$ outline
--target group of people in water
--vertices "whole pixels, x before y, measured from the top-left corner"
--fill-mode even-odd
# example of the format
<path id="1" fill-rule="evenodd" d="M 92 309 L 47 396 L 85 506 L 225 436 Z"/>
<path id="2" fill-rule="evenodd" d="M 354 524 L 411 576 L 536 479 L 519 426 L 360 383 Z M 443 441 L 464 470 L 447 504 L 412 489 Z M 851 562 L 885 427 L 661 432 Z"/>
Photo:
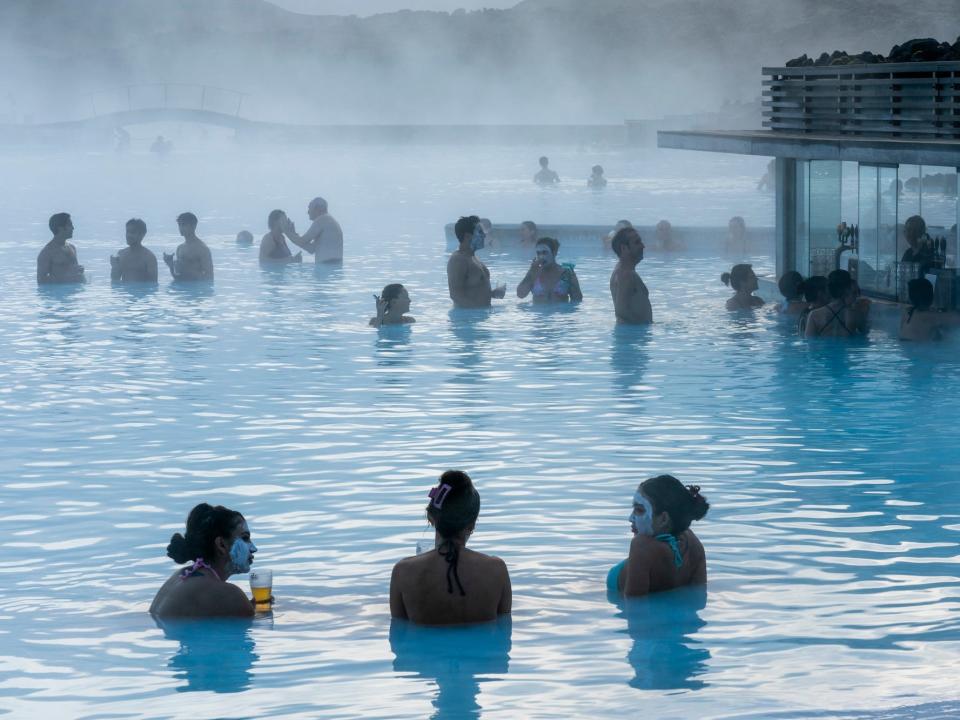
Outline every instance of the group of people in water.
<path id="1" fill-rule="evenodd" d="M 561 182 L 558 174 L 549 167 L 549 158 L 542 155 L 539 159 L 540 170 L 534 175 L 533 182 L 541 186 L 553 186 Z M 587 187 L 594 189 L 601 189 L 607 186 L 607 180 L 604 175 L 604 168 L 600 165 L 594 165 L 591 169 L 591 173 L 586 182 Z"/>
<path id="2" fill-rule="evenodd" d="M 398 561 L 393 568 L 389 590 L 390 616 L 424 625 L 449 625 L 488 622 L 512 611 L 512 588 L 507 564 L 500 558 L 466 548 L 480 514 L 480 494 L 468 474 L 460 470 L 447 470 L 427 493 L 426 519 L 434 531 L 433 548 L 417 548 L 417 554 Z M 219 617 L 251 617 L 261 607 L 236 585 L 226 582 L 231 575 L 249 573 L 257 552 L 247 520 L 238 511 L 202 503 L 190 510 L 185 532 L 172 535 L 166 555 L 183 567 L 174 572 L 158 590 L 149 611 L 160 619 Z M 710 506 L 697 485 L 685 486 L 672 475 L 661 475 L 643 481 L 634 491 L 629 522 L 633 536 L 627 556 L 607 573 L 607 590 L 622 596 L 635 597 L 685 586 L 707 584 L 705 549 L 690 527 L 691 523 L 704 517 Z"/>

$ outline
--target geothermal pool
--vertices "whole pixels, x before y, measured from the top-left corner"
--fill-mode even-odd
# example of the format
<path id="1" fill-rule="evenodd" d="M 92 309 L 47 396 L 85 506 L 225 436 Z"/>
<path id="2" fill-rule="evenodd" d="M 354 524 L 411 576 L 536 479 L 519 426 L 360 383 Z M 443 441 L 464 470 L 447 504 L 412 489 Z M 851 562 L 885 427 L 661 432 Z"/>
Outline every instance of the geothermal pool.
<path id="1" fill-rule="evenodd" d="M 41 717 L 638 717 L 956 717 L 960 704 L 953 671 L 960 650 L 959 447 L 951 436 L 960 390 L 960 358 L 954 345 L 910 346 L 878 332 L 863 342 L 806 343 L 768 313 L 730 315 L 718 276 L 731 262 L 718 256 L 649 256 L 639 268 L 651 291 L 656 323 L 650 330 L 614 327 L 607 283 L 614 260 L 597 246 L 561 247 L 560 259 L 576 262 L 586 300 L 576 309 L 542 310 L 511 296 L 530 260 L 514 252 L 486 253 L 494 281 L 508 282 L 508 299 L 488 311 L 452 311 L 446 292 L 444 224 L 472 211 L 503 222 L 611 223 L 617 219 L 721 227 L 736 213 L 753 226 L 772 224 L 773 199 L 754 190 L 765 161 L 690 154 L 549 151 L 553 167 L 572 183 L 545 192 L 528 181 L 544 148 L 182 151 L 162 163 L 146 154 L 0 154 L 5 199 L 0 209 L 0 535 L 0 715 Z M 471 472 L 484 503 L 471 546 L 505 558 L 515 590 L 512 622 L 466 629 L 418 629 L 390 622 L 387 595 L 391 565 L 426 537 L 425 495 L 441 471 L 455 466 Z M 241 510 L 251 522 L 259 566 L 274 569 L 275 613 L 251 623 L 159 628 L 146 613 L 154 592 L 175 567 L 163 550 L 194 504 L 206 500 Z M 695 528 L 707 549 L 708 592 L 670 592 L 623 604 L 606 598 L 604 574 L 628 550 L 631 493 L 637 481 L 666 471 L 701 487 L 714 507 Z M 217 265 L 215 288 L 111 289 L 107 256 L 123 245 L 123 223 L 133 215 L 147 220 L 147 245 L 159 254 L 177 244 L 175 215 L 194 210 Z M 254 248 L 236 248 L 232 237 L 243 227 L 262 235 L 268 211 L 284 207 L 303 229 L 306 201 L 322 193 L 346 232 L 344 267 L 260 270 Z M 33 260 L 47 238 L 46 217 L 59 209 L 73 213 L 79 256 L 93 280 L 79 288 L 36 289 Z M 391 280 L 408 285 L 417 324 L 378 332 L 366 326 L 376 292 Z M 591 164 L 603 163 L 612 185 L 599 194 L 582 186 Z M 753 258 L 759 270 L 772 270 L 771 258 Z"/>

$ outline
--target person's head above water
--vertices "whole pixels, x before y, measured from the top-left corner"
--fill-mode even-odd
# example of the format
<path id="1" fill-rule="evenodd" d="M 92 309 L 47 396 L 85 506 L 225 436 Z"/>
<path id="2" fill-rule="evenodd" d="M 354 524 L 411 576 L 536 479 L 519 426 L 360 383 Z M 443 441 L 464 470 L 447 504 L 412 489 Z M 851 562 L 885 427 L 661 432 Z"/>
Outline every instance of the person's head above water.
<path id="1" fill-rule="evenodd" d="M 538 228 L 535 222 L 530 220 L 526 220 L 521 222 L 519 231 L 520 235 L 520 239 L 522 243 L 534 243 L 538 237 Z"/>
<path id="2" fill-rule="evenodd" d="M 705 497 L 701 495 L 699 486 L 685 486 L 672 475 L 661 475 L 649 479 L 640 484 L 634 494 L 633 503 L 633 511 L 629 519 L 634 533 L 642 535 L 653 536 L 666 533 L 676 536 L 686 531 L 693 520 L 699 520 L 704 517 L 710 506 Z"/>
<path id="3" fill-rule="evenodd" d="M 807 302 L 825 304 L 829 298 L 827 286 L 827 277 L 816 275 L 810 277 L 803 281 L 802 286 L 804 298 Z"/>
<path id="4" fill-rule="evenodd" d="M 547 156 L 541 156 L 539 159 L 539 164 L 541 168 L 545 169 L 547 168 L 549 164 L 549 160 Z"/>
<path id="5" fill-rule="evenodd" d="M 176 220 L 181 236 L 187 237 L 195 232 L 198 224 L 198 219 L 196 215 L 191 212 L 184 212 L 179 215 Z"/>
<path id="6" fill-rule="evenodd" d="M 642 260 L 644 247 L 640 234 L 631 226 L 622 228 L 615 233 L 611 243 L 611 248 L 618 257 L 623 260 L 635 260 L 638 262 Z"/>
<path id="7" fill-rule="evenodd" d="M 600 165 L 594 165 L 591 170 L 592 174 L 595 176 L 600 176 L 604 174 L 604 168 Z"/>
<path id="8" fill-rule="evenodd" d="M 918 215 L 913 215 L 904 221 L 904 235 L 906 240 L 910 246 L 916 246 L 918 241 L 926 232 L 927 228 L 924 219 Z"/>
<path id="9" fill-rule="evenodd" d="M 934 287 L 930 281 L 925 278 L 911 279 L 908 283 L 908 293 L 910 302 L 913 307 L 919 310 L 926 310 L 930 308 L 934 299 Z"/>
<path id="10" fill-rule="evenodd" d="M 285 221 L 287 216 L 284 210 L 276 209 L 269 213 L 268 218 L 268 229 L 272 231 L 282 230 L 283 226 L 283 221 Z"/>
<path id="11" fill-rule="evenodd" d="M 445 541 L 459 541 L 464 542 L 473 530 L 480 510 L 480 496 L 467 473 L 457 470 L 448 470 L 441 475 L 437 486 L 430 490 L 428 503 L 426 510 L 428 520 L 435 529 L 438 536 Z"/>
<path id="12" fill-rule="evenodd" d="M 479 218 L 479 224 L 485 233 L 489 235 L 492 231 L 493 228 L 491 220 L 487 218 Z"/>
<path id="13" fill-rule="evenodd" d="M 249 529 L 242 513 L 222 507 L 201 503 L 192 509 L 187 519 L 185 534 L 174 533 L 167 547 L 167 556 L 180 564 L 200 560 L 213 567 L 223 567 L 227 575 L 248 572 L 257 548 L 250 540 Z"/>
<path id="14" fill-rule="evenodd" d="M 310 201 L 308 205 L 308 216 L 312 221 L 328 212 L 328 206 L 327 202 L 323 197 L 317 196 Z"/>
<path id="15" fill-rule="evenodd" d="M 402 314 L 410 309 L 410 299 L 409 294 L 405 287 L 399 283 L 391 283 L 384 287 L 380 296 L 381 300 L 386 303 L 386 313 Z"/>
<path id="16" fill-rule="evenodd" d="M 721 280 L 724 284 L 729 286 L 736 291 L 752 291 L 757 289 L 757 279 L 751 264 L 738 264 L 733 266 L 730 272 L 721 273 Z"/>
<path id="17" fill-rule="evenodd" d="M 536 242 L 535 251 L 536 257 L 542 267 L 547 267 L 555 263 L 560 244 L 556 239 L 549 237 L 540 237 Z"/>
<path id="18" fill-rule="evenodd" d="M 253 234 L 247 230 L 242 230 L 237 233 L 236 239 L 236 243 L 240 245 L 251 245 L 254 240 Z"/>
<path id="19" fill-rule="evenodd" d="M 803 296 L 804 288 L 804 280 L 801 274 L 794 270 L 789 270 L 782 275 L 778 281 L 778 288 L 782 296 L 788 301 L 801 300 Z"/>
<path id="20" fill-rule="evenodd" d="M 456 223 L 454 227 L 454 231 L 458 241 L 462 244 L 465 239 L 472 238 L 475 231 L 480 222 L 480 218 L 474 214 L 470 216 L 462 216 Z"/>
<path id="21" fill-rule="evenodd" d="M 65 239 L 72 237 L 73 227 L 72 220 L 70 214 L 65 212 L 53 214 L 49 219 L 48 226 L 53 235 Z"/>
<path id="22" fill-rule="evenodd" d="M 856 286 L 850 273 L 845 270 L 834 270 L 827 276 L 827 287 L 830 298 L 834 300 L 847 299 L 855 293 Z"/>
<path id="23" fill-rule="evenodd" d="M 147 227 L 144 221 L 139 218 L 133 218 L 128 220 L 125 227 L 126 233 L 126 244 L 132 247 L 141 245 L 144 237 L 147 231 Z"/>

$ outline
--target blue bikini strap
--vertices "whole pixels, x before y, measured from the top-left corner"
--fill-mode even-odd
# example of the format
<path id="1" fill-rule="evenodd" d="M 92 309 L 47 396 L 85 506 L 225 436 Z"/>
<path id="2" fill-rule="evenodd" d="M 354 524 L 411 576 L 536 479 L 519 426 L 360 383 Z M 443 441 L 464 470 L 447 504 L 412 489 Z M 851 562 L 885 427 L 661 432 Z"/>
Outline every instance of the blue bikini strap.
<path id="1" fill-rule="evenodd" d="M 670 547 L 674 555 L 674 562 L 676 567 L 681 567 L 683 562 L 682 554 L 680 551 L 676 537 L 672 534 L 668 533 L 662 533 L 655 536 L 655 539 L 659 541 L 666 542 Z"/>

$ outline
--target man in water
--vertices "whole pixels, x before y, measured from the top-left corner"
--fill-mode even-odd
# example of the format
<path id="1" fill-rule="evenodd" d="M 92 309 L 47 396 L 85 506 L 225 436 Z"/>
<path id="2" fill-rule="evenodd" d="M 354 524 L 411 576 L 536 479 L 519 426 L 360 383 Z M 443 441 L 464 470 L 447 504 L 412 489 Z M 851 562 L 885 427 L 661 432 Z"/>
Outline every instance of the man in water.
<path id="1" fill-rule="evenodd" d="M 85 281 L 83 266 L 79 265 L 75 246 L 67 242 L 73 235 L 74 227 L 69 213 L 58 213 L 51 216 L 48 224 L 53 236 L 40 252 L 37 259 L 37 284 L 77 283 Z"/>
<path id="2" fill-rule="evenodd" d="M 308 216 L 312 223 L 310 227 L 302 236 L 297 234 L 294 223 L 287 219 L 284 229 L 284 235 L 292 242 L 315 256 L 315 263 L 329 263 L 342 262 L 343 254 L 343 237 L 342 230 L 339 224 L 328 212 L 327 201 L 321 197 L 315 197 L 308 205 Z"/>
<path id="3" fill-rule="evenodd" d="M 545 155 L 539 158 L 539 163 L 541 168 L 534 177 L 534 183 L 541 185 L 554 185 L 560 181 L 558 174 L 549 168 L 549 160 Z"/>
<path id="4" fill-rule="evenodd" d="M 503 299 L 506 288 L 504 284 L 491 289 L 489 269 L 474 255 L 476 251 L 484 246 L 484 235 L 477 216 L 460 217 L 455 226 L 455 234 L 459 242 L 459 248 L 452 253 L 448 261 L 447 271 L 449 294 L 456 307 L 471 308 L 489 307 L 491 298 Z"/>
<path id="5" fill-rule="evenodd" d="M 198 219 L 193 213 L 185 212 L 178 216 L 177 221 L 180 235 L 184 238 L 184 242 L 178 246 L 174 254 L 163 253 L 164 260 L 170 269 L 172 277 L 178 281 L 203 281 L 212 282 L 214 278 L 212 255 L 208 247 L 196 234 Z"/>
<path id="6" fill-rule="evenodd" d="M 653 322 L 648 290 L 636 270 L 636 266 L 643 258 L 644 245 L 638 232 L 633 227 L 618 230 L 612 241 L 612 248 L 619 258 L 610 280 L 610 289 L 614 304 L 617 322 L 629 324 L 649 324 Z"/>
<path id="7" fill-rule="evenodd" d="M 154 253 L 142 245 L 147 229 L 145 222 L 138 218 L 132 218 L 126 224 L 126 242 L 128 247 L 121 249 L 116 256 L 110 256 L 111 268 L 111 281 L 116 282 L 141 282 L 156 283 L 158 279 L 158 263 Z"/>

